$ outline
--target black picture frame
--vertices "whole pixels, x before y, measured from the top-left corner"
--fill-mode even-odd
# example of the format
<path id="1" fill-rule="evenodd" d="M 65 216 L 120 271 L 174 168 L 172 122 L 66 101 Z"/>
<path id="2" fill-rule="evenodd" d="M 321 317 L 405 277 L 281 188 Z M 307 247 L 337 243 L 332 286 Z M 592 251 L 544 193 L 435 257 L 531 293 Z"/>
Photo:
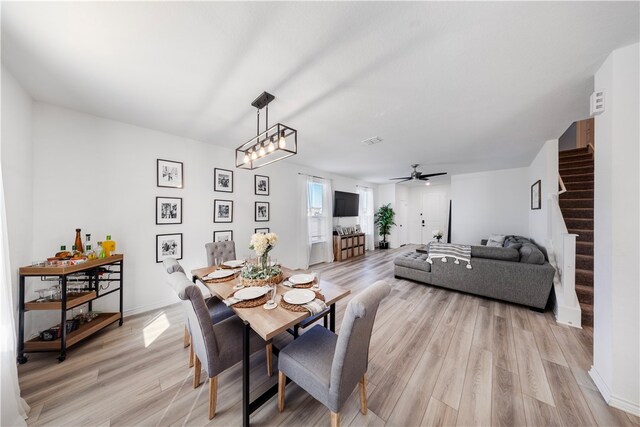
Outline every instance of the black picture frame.
<path id="1" fill-rule="evenodd" d="M 231 230 L 221 230 L 217 231 L 213 231 L 213 242 L 226 241 L 233 241 L 233 231 Z M 226 234 L 228 234 L 229 238 L 227 239 L 222 240 L 218 240 L 217 237 L 225 235 Z"/>
<path id="2" fill-rule="evenodd" d="M 531 187 L 531 210 L 537 210 L 541 209 L 541 180 L 537 180 Z"/>
<path id="3" fill-rule="evenodd" d="M 258 175 L 254 175 L 254 194 L 261 196 L 270 196 L 270 179 L 268 176 Z"/>
<path id="4" fill-rule="evenodd" d="M 266 234 L 270 232 L 270 228 L 266 227 L 262 227 L 264 228 L 255 228 L 254 230 L 254 234 L 263 233 L 261 234 Z"/>
<path id="5" fill-rule="evenodd" d="M 160 234 L 156 235 L 156 263 L 161 263 L 167 258 L 171 257 L 180 260 L 183 258 L 183 233 L 171 233 L 169 234 Z"/>
<path id="6" fill-rule="evenodd" d="M 184 181 L 183 176 L 184 168 L 182 162 L 174 161 L 163 159 L 157 159 L 157 187 L 182 189 L 184 186 Z"/>
<path id="7" fill-rule="evenodd" d="M 257 201 L 255 204 L 254 214 L 256 222 L 268 222 L 270 219 L 270 202 L 261 202 Z"/>
<path id="8" fill-rule="evenodd" d="M 233 200 L 228 200 L 214 199 L 213 220 L 214 223 L 233 223 Z M 224 212 L 224 210 L 219 209 L 225 206 L 228 206 L 228 212 Z"/>
<path id="9" fill-rule="evenodd" d="M 182 198 L 174 197 L 166 197 L 156 196 L 156 225 L 182 224 L 183 204 Z M 175 209 L 166 205 L 168 205 L 175 203 Z"/>
<path id="10" fill-rule="evenodd" d="M 219 192 L 233 193 L 233 184 L 234 178 L 233 171 L 219 168 L 214 168 L 214 191 Z"/>

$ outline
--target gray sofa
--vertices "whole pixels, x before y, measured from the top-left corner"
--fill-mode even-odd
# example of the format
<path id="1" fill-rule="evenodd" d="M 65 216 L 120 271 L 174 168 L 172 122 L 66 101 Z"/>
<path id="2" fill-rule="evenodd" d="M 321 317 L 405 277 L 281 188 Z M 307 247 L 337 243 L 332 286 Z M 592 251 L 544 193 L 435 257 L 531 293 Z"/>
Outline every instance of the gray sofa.
<path id="1" fill-rule="evenodd" d="M 541 310 L 545 308 L 551 291 L 555 269 L 549 264 L 546 250 L 527 239 L 517 236 L 510 236 L 505 240 L 504 247 L 494 247 L 480 246 L 471 246 L 471 269 L 466 268 L 466 262 L 455 263 L 451 260 L 445 263 L 438 259 L 434 259 L 432 264 L 428 263 L 428 246 L 422 248 L 418 251 L 403 253 L 394 259 L 395 276 L 477 295 L 515 303 Z"/>

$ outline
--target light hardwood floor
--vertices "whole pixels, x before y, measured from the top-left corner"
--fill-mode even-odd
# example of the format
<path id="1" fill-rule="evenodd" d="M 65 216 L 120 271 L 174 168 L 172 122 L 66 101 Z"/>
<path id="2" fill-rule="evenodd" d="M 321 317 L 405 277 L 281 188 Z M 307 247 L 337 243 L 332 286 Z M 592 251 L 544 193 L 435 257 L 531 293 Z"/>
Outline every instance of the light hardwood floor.
<path id="1" fill-rule="evenodd" d="M 555 323 L 551 313 L 539 314 L 522 307 L 393 278 L 393 256 L 414 247 L 405 247 L 396 250 L 376 251 L 358 259 L 321 266 L 323 277 L 352 290 L 352 296 L 379 279 L 387 279 L 394 289 L 380 307 L 372 336 L 369 359 L 368 386 L 369 410 L 367 415 L 360 414 L 357 387 L 342 413 L 342 424 L 358 426 L 469 425 L 533 426 L 554 425 L 639 425 L 638 418 L 607 406 L 587 374 L 591 364 L 592 331 L 561 326 Z M 122 327 L 113 326 L 71 349 L 65 362 L 59 364 L 51 353 L 30 354 L 28 363 L 18 368 L 23 396 L 31 406 L 29 425 L 80 425 L 103 426 L 158 425 L 239 425 L 241 421 L 241 370 L 239 364 L 219 376 L 217 414 L 210 422 L 207 416 L 207 384 L 192 389 L 193 369 L 187 368 L 188 350 L 182 348 L 183 321 L 180 306 L 175 305 L 127 319 Z M 275 397 L 252 416 L 252 425 L 329 425 L 329 411 L 293 383 L 286 388 L 286 410 L 279 414 Z M 251 358 L 252 395 L 256 395 L 277 382 L 277 375 L 266 377 L 264 352 Z M 347 302 L 338 302 L 338 329 Z M 291 338 L 285 335 L 276 339 L 276 345 L 285 345 Z"/>

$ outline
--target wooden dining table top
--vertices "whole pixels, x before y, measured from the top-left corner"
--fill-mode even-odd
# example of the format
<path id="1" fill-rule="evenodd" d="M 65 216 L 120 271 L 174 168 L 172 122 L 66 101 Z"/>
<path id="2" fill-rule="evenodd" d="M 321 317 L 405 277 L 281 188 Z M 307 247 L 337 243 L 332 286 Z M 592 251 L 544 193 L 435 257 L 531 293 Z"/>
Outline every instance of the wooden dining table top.
<path id="1" fill-rule="evenodd" d="M 297 324 L 311 315 L 307 312 L 294 312 L 281 307 L 280 302 L 283 294 L 292 289 L 280 283 L 276 285 L 276 300 L 278 304 L 277 308 L 270 310 L 264 309 L 262 305 L 251 308 L 239 308 L 231 307 L 241 319 L 249 323 L 252 329 L 264 340 L 269 340 Z M 191 270 L 191 274 L 209 289 L 212 294 L 223 300 L 228 298 L 236 292 L 233 287 L 240 282 L 240 276 L 228 281 L 215 283 L 204 281 L 202 278 L 216 270 L 213 266 Z M 321 278 L 320 292 L 325 298 L 327 306 L 333 304 L 349 295 L 350 291 Z M 293 275 L 294 271 L 285 267 L 281 267 L 282 272 L 285 279 Z"/>

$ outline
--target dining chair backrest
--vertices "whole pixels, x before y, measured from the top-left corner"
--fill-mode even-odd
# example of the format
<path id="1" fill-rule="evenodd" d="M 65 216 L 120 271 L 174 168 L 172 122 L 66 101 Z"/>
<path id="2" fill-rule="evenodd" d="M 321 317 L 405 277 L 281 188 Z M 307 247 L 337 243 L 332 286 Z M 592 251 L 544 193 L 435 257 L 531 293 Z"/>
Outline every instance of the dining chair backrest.
<path id="1" fill-rule="evenodd" d="M 371 286 L 353 298 L 347 306 L 336 345 L 331 371 L 329 393 L 329 399 L 334 407 L 341 407 L 352 392 L 355 386 L 367 371 L 369 346 L 374 321 L 380 302 L 390 293 L 391 287 L 384 281 L 378 281 Z"/>
<path id="2" fill-rule="evenodd" d="M 235 260 L 236 258 L 235 244 L 234 241 L 222 241 L 220 242 L 214 242 L 206 243 L 205 246 L 207 257 L 208 266 L 214 266 L 214 258 L 221 258 L 225 261 Z"/>
<path id="3" fill-rule="evenodd" d="M 169 275 L 175 272 L 180 272 L 184 273 L 184 270 L 177 260 L 174 258 L 169 257 L 164 260 L 163 261 L 163 265 Z"/>
<path id="4" fill-rule="evenodd" d="M 169 279 L 169 283 L 186 305 L 185 309 L 190 329 L 193 350 L 209 375 L 214 376 L 218 374 L 218 370 L 216 364 L 219 354 L 218 346 L 210 314 L 201 291 L 197 286 L 190 281 L 184 273 L 177 272 L 170 275 Z"/>

